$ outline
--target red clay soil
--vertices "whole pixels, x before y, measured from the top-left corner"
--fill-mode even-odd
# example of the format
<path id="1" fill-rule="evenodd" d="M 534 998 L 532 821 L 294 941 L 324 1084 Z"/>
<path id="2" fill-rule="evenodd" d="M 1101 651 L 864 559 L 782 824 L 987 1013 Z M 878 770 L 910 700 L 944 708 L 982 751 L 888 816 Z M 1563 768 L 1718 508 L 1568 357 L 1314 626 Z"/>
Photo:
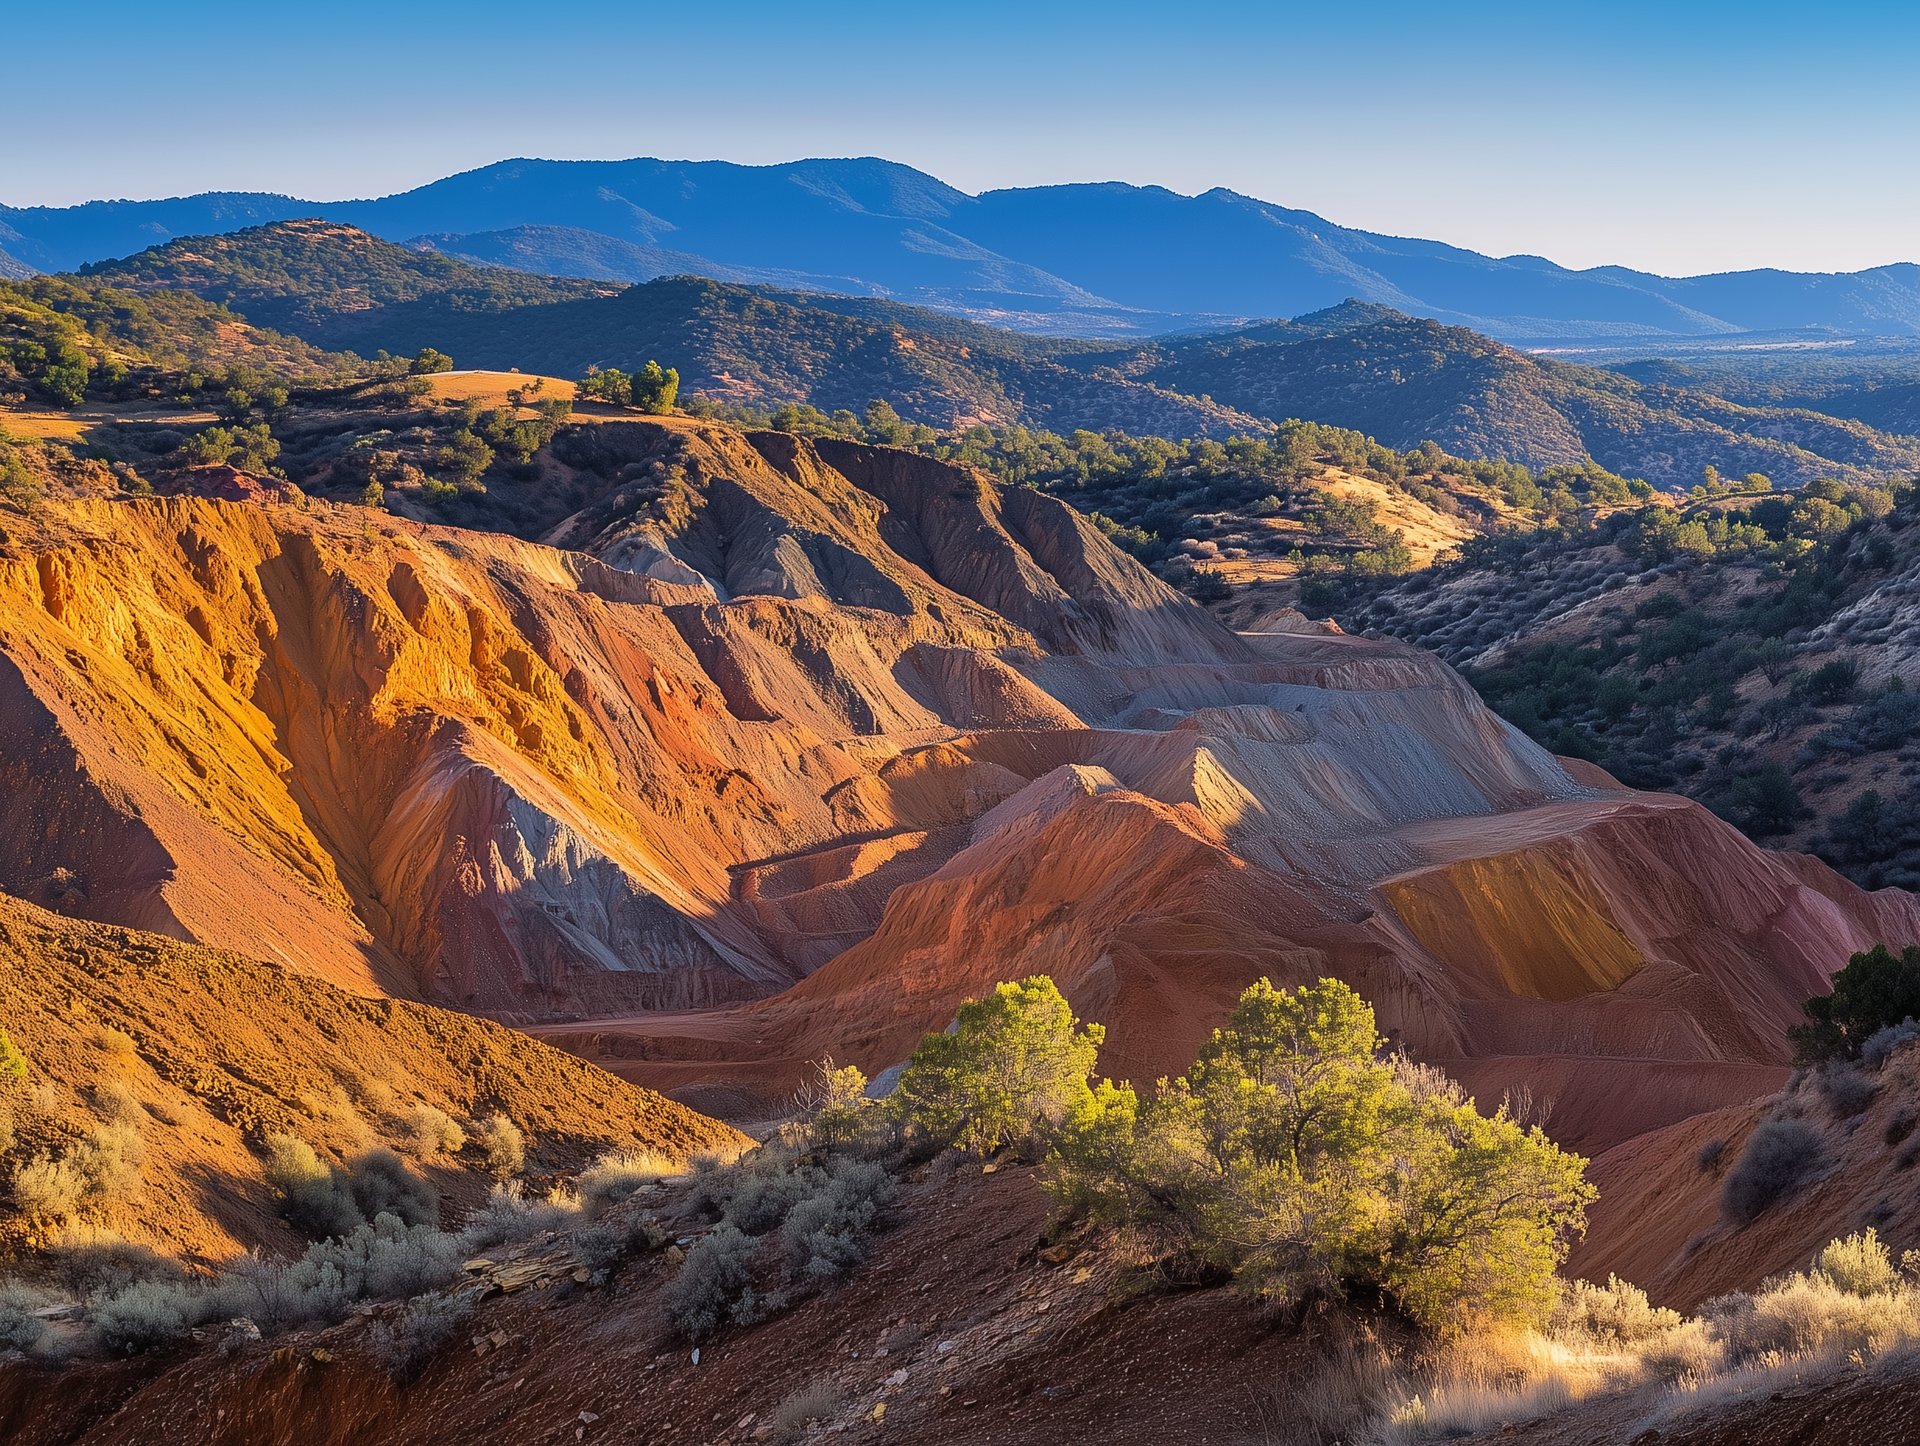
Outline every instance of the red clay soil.
<path id="1" fill-rule="evenodd" d="M 425 1104 L 460 1120 L 502 1112 L 525 1132 L 530 1166 L 540 1174 L 576 1168 L 607 1149 L 648 1149 L 672 1156 L 745 1143 L 733 1129 L 489 1021 L 416 1003 L 370 999 L 290 971 L 159 936 L 62 918 L 18 901 L 0 898 L 0 1024 L 27 1059 L 28 1079 L 0 1096 L 16 1134 L 8 1164 L 65 1151 L 104 1122 L 133 1123 L 144 1144 L 140 1188 L 90 1211 L 90 1221 L 194 1264 L 215 1265 L 248 1248 L 295 1254 L 305 1243 L 282 1219 L 283 1204 L 262 1174 L 262 1146 L 271 1131 L 293 1132 L 334 1162 L 377 1142 L 405 1140 L 404 1111 Z M 450 1207 L 471 1208 L 492 1188 L 477 1143 L 460 1155 L 440 1154 L 422 1169 Z M 0 1223 L 0 1274 L 34 1273 L 52 1224 L 9 1212 Z"/>
<path id="2" fill-rule="evenodd" d="M 1876 1086 L 1873 1102 L 1858 1116 L 1837 1120 L 1810 1081 L 1795 1092 L 1706 1113 L 1620 1144 L 1594 1160 L 1588 1176 L 1602 1191 L 1586 1239 L 1572 1251 L 1567 1272 L 1600 1280 L 1611 1271 L 1642 1286 L 1656 1302 L 1687 1310 L 1713 1295 L 1750 1287 L 1771 1274 L 1806 1269 L 1814 1254 L 1833 1238 L 1874 1227 L 1898 1258 L 1903 1250 L 1920 1248 L 1920 1156 L 1909 1137 L 1920 1109 L 1920 1047 L 1908 1044 L 1871 1078 Z M 1724 1181 L 1757 1124 L 1775 1114 L 1804 1119 L 1822 1131 L 1822 1158 L 1809 1181 L 1744 1225 L 1728 1218 L 1720 1206 Z M 1717 1140 L 1721 1147 L 1703 1164 L 1700 1152 Z"/>
<path id="3" fill-rule="evenodd" d="M 1773 1085 L 1787 1057 L 1783 1029 L 1855 948 L 1920 941 L 1920 903 L 1897 889 L 1868 895 L 1814 861 L 1765 853 L 1694 803 L 1622 790 L 1597 769 L 1564 766 L 1490 713 L 1451 669 L 1408 646 L 1322 631 L 1233 634 L 1053 498 L 914 455 L 669 419 L 594 424 L 606 487 L 542 545 L 318 504 L 183 497 L 50 505 L 0 534 L 0 888 L 64 914 L 229 949 L 366 998 L 420 999 L 523 1026 L 687 1104 L 740 1117 L 773 1115 L 811 1060 L 828 1053 L 876 1075 L 998 979 L 1051 972 L 1081 1015 L 1109 1027 L 1101 1072 L 1145 1084 L 1183 1068 L 1247 982 L 1341 976 L 1369 997 L 1395 1043 L 1460 1072 L 1484 1104 L 1524 1087 L 1564 1139 L 1595 1152 Z"/>
<path id="4" fill-rule="evenodd" d="M 482 1305 L 453 1346 L 403 1388 L 367 1355 L 364 1319 L 323 1333 L 247 1346 L 227 1357 L 208 1347 L 62 1371 L 0 1363 L 0 1441 L 12 1446 L 375 1446 L 542 1442 L 749 1443 L 784 1398 L 829 1377 L 846 1400 L 830 1440 L 932 1443 L 1233 1443 L 1260 1439 L 1286 1417 L 1285 1399 L 1305 1378 L 1334 1319 L 1314 1317 L 1303 1330 L 1264 1318 L 1230 1288 L 1195 1289 L 1123 1304 L 1113 1289 L 1125 1266 L 1106 1239 L 1088 1234 L 1064 1264 L 1040 1262 L 1046 1207 L 1032 1168 L 1006 1168 L 987 1178 L 974 1169 L 906 1187 L 871 1258 L 845 1285 L 769 1322 L 706 1342 L 696 1366 L 686 1345 L 668 1336 L 658 1294 L 674 1268 L 656 1256 L 627 1265 L 608 1289 L 529 1290 Z M 509 1342 L 479 1355 L 466 1340 L 498 1332 Z"/>
<path id="5" fill-rule="evenodd" d="M 1454 1438 L 1465 1446 L 1659 1446 L 1909 1446 L 1920 1439 L 1920 1382 L 1909 1375 L 1888 1380 L 1850 1375 L 1830 1384 L 1790 1386 L 1758 1400 L 1720 1407 L 1682 1424 L 1639 1430 L 1631 1410 L 1606 1402 L 1535 1422 L 1512 1423 L 1484 1435 Z"/>

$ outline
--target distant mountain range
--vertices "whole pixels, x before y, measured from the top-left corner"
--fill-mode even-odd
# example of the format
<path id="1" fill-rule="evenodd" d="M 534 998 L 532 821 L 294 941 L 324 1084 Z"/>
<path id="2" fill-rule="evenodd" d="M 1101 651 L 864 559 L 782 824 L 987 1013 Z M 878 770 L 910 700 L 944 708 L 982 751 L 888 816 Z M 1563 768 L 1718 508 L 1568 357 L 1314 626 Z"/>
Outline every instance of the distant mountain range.
<path id="1" fill-rule="evenodd" d="M 1471 331 L 1355 300 L 1291 320 L 1149 342 L 1037 337 L 885 299 L 751 287 L 680 274 L 633 286 L 534 275 L 406 248 L 334 222 L 303 220 L 169 242 L 124 260 L 88 266 L 77 282 L 155 296 L 183 291 L 325 350 L 409 354 L 432 345 L 463 366 L 581 376 L 593 365 L 632 371 L 652 359 L 680 370 L 683 396 L 770 410 L 790 401 L 859 412 L 880 397 L 909 419 L 943 429 L 980 424 L 1197 438 L 1257 433 L 1290 416 L 1357 429 L 1403 451 L 1430 439 L 1455 456 L 1520 462 L 1535 470 L 1594 458 L 1613 471 L 1664 486 L 1691 486 L 1709 463 L 1732 477 L 1762 471 L 1784 486 L 1824 477 L 1864 480 L 1920 469 L 1920 442 L 1806 407 L 1735 404 L 1699 384 L 1685 366 L 1644 369 L 1641 376 L 1534 357 Z"/>
<path id="2" fill-rule="evenodd" d="M 1039 334 L 1141 337 L 1309 313 L 1354 297 L 1516 342 L 1707 336 L 1798 328 L 1848 335 L 1920 335 L 1920 266 L 1905 263 L 1834 276 L 1763 270 L 1673 280 L 1614 266 L 1574 272 L 1535 256 L 1491 257 L 1436 242 L 1375 235 L 1220 188 L 1195 197 L 1117 183 L 1011 189 L 970 196 L 907 166 L 866 158 L 804 161 L 765 167 L 642 159 L 613 162 L 506 161 L 383 199 L 320 203 L 264 193 L 215 193 L 158 201 L 95 201 L 71 208 L 0 208 L 0 276 L 70 270 L 187 234 L 220 234 L 268 222 L 319 216 L 456 257 L 546 274 L 628 282 L 692 272 L 727 282 L 889 298 Z"/>

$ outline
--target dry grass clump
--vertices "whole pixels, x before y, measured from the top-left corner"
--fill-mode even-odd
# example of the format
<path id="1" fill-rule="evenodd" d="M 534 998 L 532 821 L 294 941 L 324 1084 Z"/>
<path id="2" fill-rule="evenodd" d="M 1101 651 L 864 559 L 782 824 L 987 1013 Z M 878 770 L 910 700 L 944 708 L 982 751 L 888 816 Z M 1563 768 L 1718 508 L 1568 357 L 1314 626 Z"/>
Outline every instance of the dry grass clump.
<path id="1" fill-rule="evenodd" d="M 93 1095 L 96 1109 L 107 1122 L 137 1127 L 148 1119 L 147 1113 L 127 1083 L 119 1077 L 109 1077 L 93 1087 Z"/>
<path id="2" fill-rule="evenodd" d="M 823 1377 L 782 1400 L 769 1415 L 770 1422 L 783 1440 L 792 1439 L 806 1433 L 811 1424 L 829 1422 L 845 1408 L 845 1398 L 841 1387 L 829 1377 Z"/>
<path id="3" fill-rule="evenodd" d="M 524 1172 L 526 1157 L 525 1136 L 512 1119 L 502 1113 L 495 1113 L 472 1123 L 468 1132 L 484 1153 L 487 1170 L 497 1179 L 505 1179 Z"/>
<path id="4" fill-rule="evenodd" d="M 1738 1292 L 1707 1302 L 1692 1319 L 1649 1305 L 1643 1291 L 1611 1277 L 1606 1288 L 1575 1281 L 1554 1314 L 1550 1339 L 1531 1332 L 1470 1336 L 1449 1347 L 1422 1371 L 1389 1375 L 1383 1389 L 1379 1361 L 1341 1362 L 1301 1403 L 1300 1421 L 1318 1420 L 1315 1401 L 1350 1413 L 1342 1423 L 1329 1419 L 1318 1435 L 1293 1434 L 1302 1443 L 1348 1438 L 1387 1446 L 1457 1437 L 1544 1416 L 1606 1392 L 1634 1400 L 1635 1420 L 1620 1429 L 1623 1440 L 1732 1399 L 1753 1399 L 1787 1383 L 1812 1384 L 1847 1371 L 1905 1362 L 1920 1350 L 1920 1281 L 1896 1268 L 1884 1244 L 1870 1231 L 1830 1242 L 1806 1271 L 1770 1280 L 1753 1293 Z"/>
<path id="5" fill-rule="evenodd" d="M 133 1062 L 137 1057 L 137 1045 L 130 1035 L 102 1023 L 95 1032 L 95 1044 L 116 1062 L 125 1064 Z"/>
<path id="6" fill-rule="evenodd" d="M 650 1151 L 617 1151 L 604 1154 L 574 1179 L 573 1186 L 578 1195 L 581 1207 L 589 1216 L 597 1216 L 613 1205 L 625 1200 L 645 1186 L 681 1172 L 680 1164 L 666 1156 Z"/>
<path id="7" fill-rule="evenodd" d="M 440 1153 L 454 1154 L 465 1148 L 467 1134 L 441 1109 L 422 1103 L 417 1103 L 398 1113 L 397 1124 L 403 1150 L 418 1159 L 427 1160 Z"/>

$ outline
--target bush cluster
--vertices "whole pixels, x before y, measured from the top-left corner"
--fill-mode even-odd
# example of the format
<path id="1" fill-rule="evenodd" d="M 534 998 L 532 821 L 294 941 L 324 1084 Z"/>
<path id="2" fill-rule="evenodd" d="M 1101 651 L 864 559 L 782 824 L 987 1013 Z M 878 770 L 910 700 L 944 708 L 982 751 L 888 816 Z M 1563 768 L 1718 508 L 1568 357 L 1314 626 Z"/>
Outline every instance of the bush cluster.
<path id="1" fill-rule="evenodd" d="M 294 1136 L 276 1132 L 268 1136 L 264 1171 L 269 1181 L 287 1199 L 290 1217 L 314 1238 L 340 1237 L 382 1214 L 393 1216 L 409 1226 L 429 1226 L 438 1224 L 438 1197 L 430 1183 L 416 1175 L 393 1150 L 378 1145 L 351 1159 L 345 1169 L 322 1162 L 310 1145 Z"/>
<path id="2" fill-rule="evenodd" d="M 1107 1081 L 1086 1095 L 1056 1135 L 1047 1185 L 1064 1211 L 1157 1229 L 1260 1294 L 1290 1300 L 1378 1290 L 1425 1326 L 1453 1328 L 1475 1319 L 1539 1317 L 1556 1298 L 1554 1272 L 1596 1191 L 1583 1180 L 1584 1162 L 1500 1112 L 1484 1117 L 1445 1078 L 1382 1059 L 1372 1011 L 1347 985 L 1328 979 L 1295 991 L 1276 990 L 1265 979 L 1246 990 L 1226 1029 L 1217 1031 L 1187 1074 L 1142 1100 L 1131 1086 Z"/>
<path id="3" fill-rule="evenodd" d="M 699 1341 L 725 1324 L 749 1324 L 831 1281 L 867 1258 L 869 1228 L 876 1213 L 894 1197 L 894 1179 L 881 1164 L 836 1154 L 819 1163 L 767 1146 L 731 1167 L 699 1161 L 693 1203 L 720 1217 L 716 1225 L 692 1250 L 664 1298 L 670 1321 L 688 1340 Z"/>
<path id="4" fill-rule="evenodd" d="M 1920 1016 L 1920 945 L 1908 945 L 1897 956 L 1882 942 L 1871 950 L 1852 954 L 1847 965 L 1832 976 L 1830 994 L 1809 998 L 1802 1007 L 1810 1022 L 1787 1030 L 1796 1050 L 1796 1062 L 1806 1064 L 1838 1057 L 1857 1058 L 1868 1041 L 1884 1030 L 1899 1027 Z M 1890 1040 L 1882 1046 L 1891 1050 Z"/>

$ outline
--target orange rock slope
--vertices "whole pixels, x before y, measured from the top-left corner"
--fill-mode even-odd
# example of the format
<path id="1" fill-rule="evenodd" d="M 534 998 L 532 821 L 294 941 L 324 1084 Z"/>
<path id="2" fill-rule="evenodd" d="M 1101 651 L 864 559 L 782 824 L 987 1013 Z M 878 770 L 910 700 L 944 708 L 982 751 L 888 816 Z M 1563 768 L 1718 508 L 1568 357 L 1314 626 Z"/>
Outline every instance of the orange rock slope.
<path id="1" fill-rule="evenodd" d="M 1854 947 L 1920 939 L 1920 912 L 1907 894 L 1866 895 L 1816 864 L 1763 853 L 1695 805 L 1578 776 L 1500 721 L 1440 662 L 1403 646 L 1315 630 L 1236 635 L 1153 577 L 1059 500 L 911 454 L 677 420 L 598 423 L 591 442 L 606 489 L 540 544 L 316 506 L 178 498 L 49 508 L 0 542 L 0 764 L 7 780 L 0 885 L 55 910 L 244 950 L 358 991 L 432 1000 L 537 1028 L 621 1072 L 719 1109 L 762 1108 L 824 1051 L 878 1073 L 995 979 L 1043 969 L 1110 1032 L 1102 1068 L 1141 1080 L 1181 1068 L 1247 981 L 1341 974 L 1368 994 L 1393 1036 L 1491 1096 L 1523 1081 L 1554 1097 L 1556 1131 L 1591 1150 L 1775 1085 L 1786 1055 L 1780 1029 Z"/>

